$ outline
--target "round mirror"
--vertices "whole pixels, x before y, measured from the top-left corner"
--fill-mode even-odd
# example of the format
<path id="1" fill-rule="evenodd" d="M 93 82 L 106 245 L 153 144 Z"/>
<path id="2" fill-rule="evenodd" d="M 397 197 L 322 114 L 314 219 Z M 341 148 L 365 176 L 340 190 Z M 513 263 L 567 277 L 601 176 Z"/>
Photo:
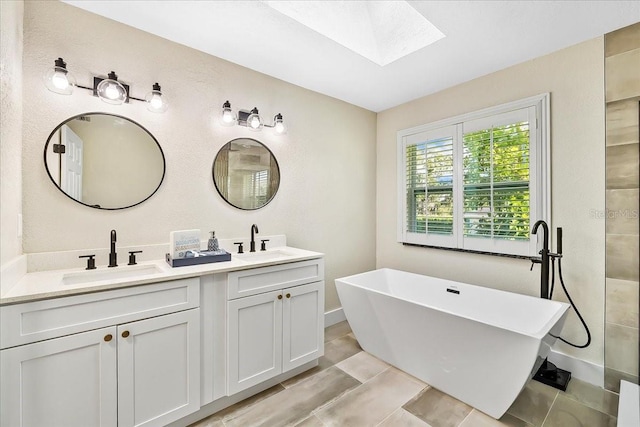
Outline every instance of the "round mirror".
<path id="1" fill-rule="evenodd" d="M 109 210 L 124 209 L 141 203 L 153 195 L 162 183 L 165 172 L 165 159 L 161 148 L 156 139 L 143 127 L 125 117 L 102 113 L 86 113 L 68 119 L 55 128 L 48 138 L 44 152 L 45 165 L 50 178 L 56 187 L 73 200 L 90 207 Z"/>
<path id="2" fill-rule="evenodd" d="M 268 148 L 258 141 L 246 138 L 239 138 L 231 141 L 221 148 L 214 161 L 212 174 L 217 191 L 229 204 L 240 209 L 251 210 L 263 207 L 273 199 L 279 187 L 280 175 L 278 164 L 274 156 Z"/>

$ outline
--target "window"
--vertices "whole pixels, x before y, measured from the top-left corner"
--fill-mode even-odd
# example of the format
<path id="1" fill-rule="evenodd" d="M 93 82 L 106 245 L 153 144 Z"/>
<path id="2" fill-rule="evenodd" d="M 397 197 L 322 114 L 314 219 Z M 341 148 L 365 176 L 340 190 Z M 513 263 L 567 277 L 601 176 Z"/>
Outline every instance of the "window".
<path id="1" fill-rule="evenodd" d="M 547 175 L 549 94 L 546 94 L 398 132 L 399 188 L 398 202 L 399 212 L 398 240 L 405 243 L 522 256 L 536 255 L 536 240 L 531 238 L 530 230 L 535 220 L 548 218 L 548 179 Z"/>
<path id="2" fill-rule="evenodd" d="M 242 188 L 240 193 L 247 201 L 245 201 L 247 209 L 255 209 L 266 204 L 268 200 L 267 196 L 269 186 L 268 175 L 268 170 L 261 170 L 257 171 L 249 170 L 245 170 L 237 173 L 242 177 Z"/>

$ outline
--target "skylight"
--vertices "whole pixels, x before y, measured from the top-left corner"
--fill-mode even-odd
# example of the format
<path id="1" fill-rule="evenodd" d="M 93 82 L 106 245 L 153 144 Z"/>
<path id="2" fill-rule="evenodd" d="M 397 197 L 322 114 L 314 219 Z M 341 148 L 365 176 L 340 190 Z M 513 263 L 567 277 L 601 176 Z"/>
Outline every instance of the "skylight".
<path id="1" fill-rule="evenodd" d="M 343 0 L 327 1 L 280 1 L 262 0 L 270 7 L 377 64 L 384 66 L 427 46 L 444 37 L 444 34 L 405 1 L 347 1 Z"/>

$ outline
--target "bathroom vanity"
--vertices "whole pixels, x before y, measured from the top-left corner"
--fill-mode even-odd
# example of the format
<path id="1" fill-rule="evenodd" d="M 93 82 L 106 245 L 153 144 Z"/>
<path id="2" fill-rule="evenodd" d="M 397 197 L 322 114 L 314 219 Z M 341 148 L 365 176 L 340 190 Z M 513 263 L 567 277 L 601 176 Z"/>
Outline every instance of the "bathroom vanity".
<path id="1" fill-rule="evenodd" d="M 314 366 L 324 351 L 324 263 L 322 254 L 288 247 L 281 247 L 228 262 L 171 269 L 161 261 L 146 263 L 127 274 L 116 275 L 105 269 L 103 278 L 81 270 L 27 273 L 0 300 L 0 349 L 2 414 L 0 420 L 3 427 L 55 425 L 76 426 L 145 426 L 186 425 Z"/>

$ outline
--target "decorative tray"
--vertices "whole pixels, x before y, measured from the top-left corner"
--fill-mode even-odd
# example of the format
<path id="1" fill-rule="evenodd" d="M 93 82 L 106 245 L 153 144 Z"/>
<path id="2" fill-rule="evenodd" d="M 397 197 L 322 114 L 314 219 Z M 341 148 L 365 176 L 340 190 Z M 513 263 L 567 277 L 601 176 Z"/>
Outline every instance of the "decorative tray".
<path id="1" fill-rule="evenodd" d="M 166 260 L 168 264 L 172 267 L 177 267 L 194 265 L 210 263 L 222 262 L 231 260 L 231 254 L 222 249 L 218 251 L 212 252 L 204 251 L 198 252 L 198 256 L 189 257 L 185 258 L 179 258 L 173 259 L 169 253 L 166 254 Z"/>

